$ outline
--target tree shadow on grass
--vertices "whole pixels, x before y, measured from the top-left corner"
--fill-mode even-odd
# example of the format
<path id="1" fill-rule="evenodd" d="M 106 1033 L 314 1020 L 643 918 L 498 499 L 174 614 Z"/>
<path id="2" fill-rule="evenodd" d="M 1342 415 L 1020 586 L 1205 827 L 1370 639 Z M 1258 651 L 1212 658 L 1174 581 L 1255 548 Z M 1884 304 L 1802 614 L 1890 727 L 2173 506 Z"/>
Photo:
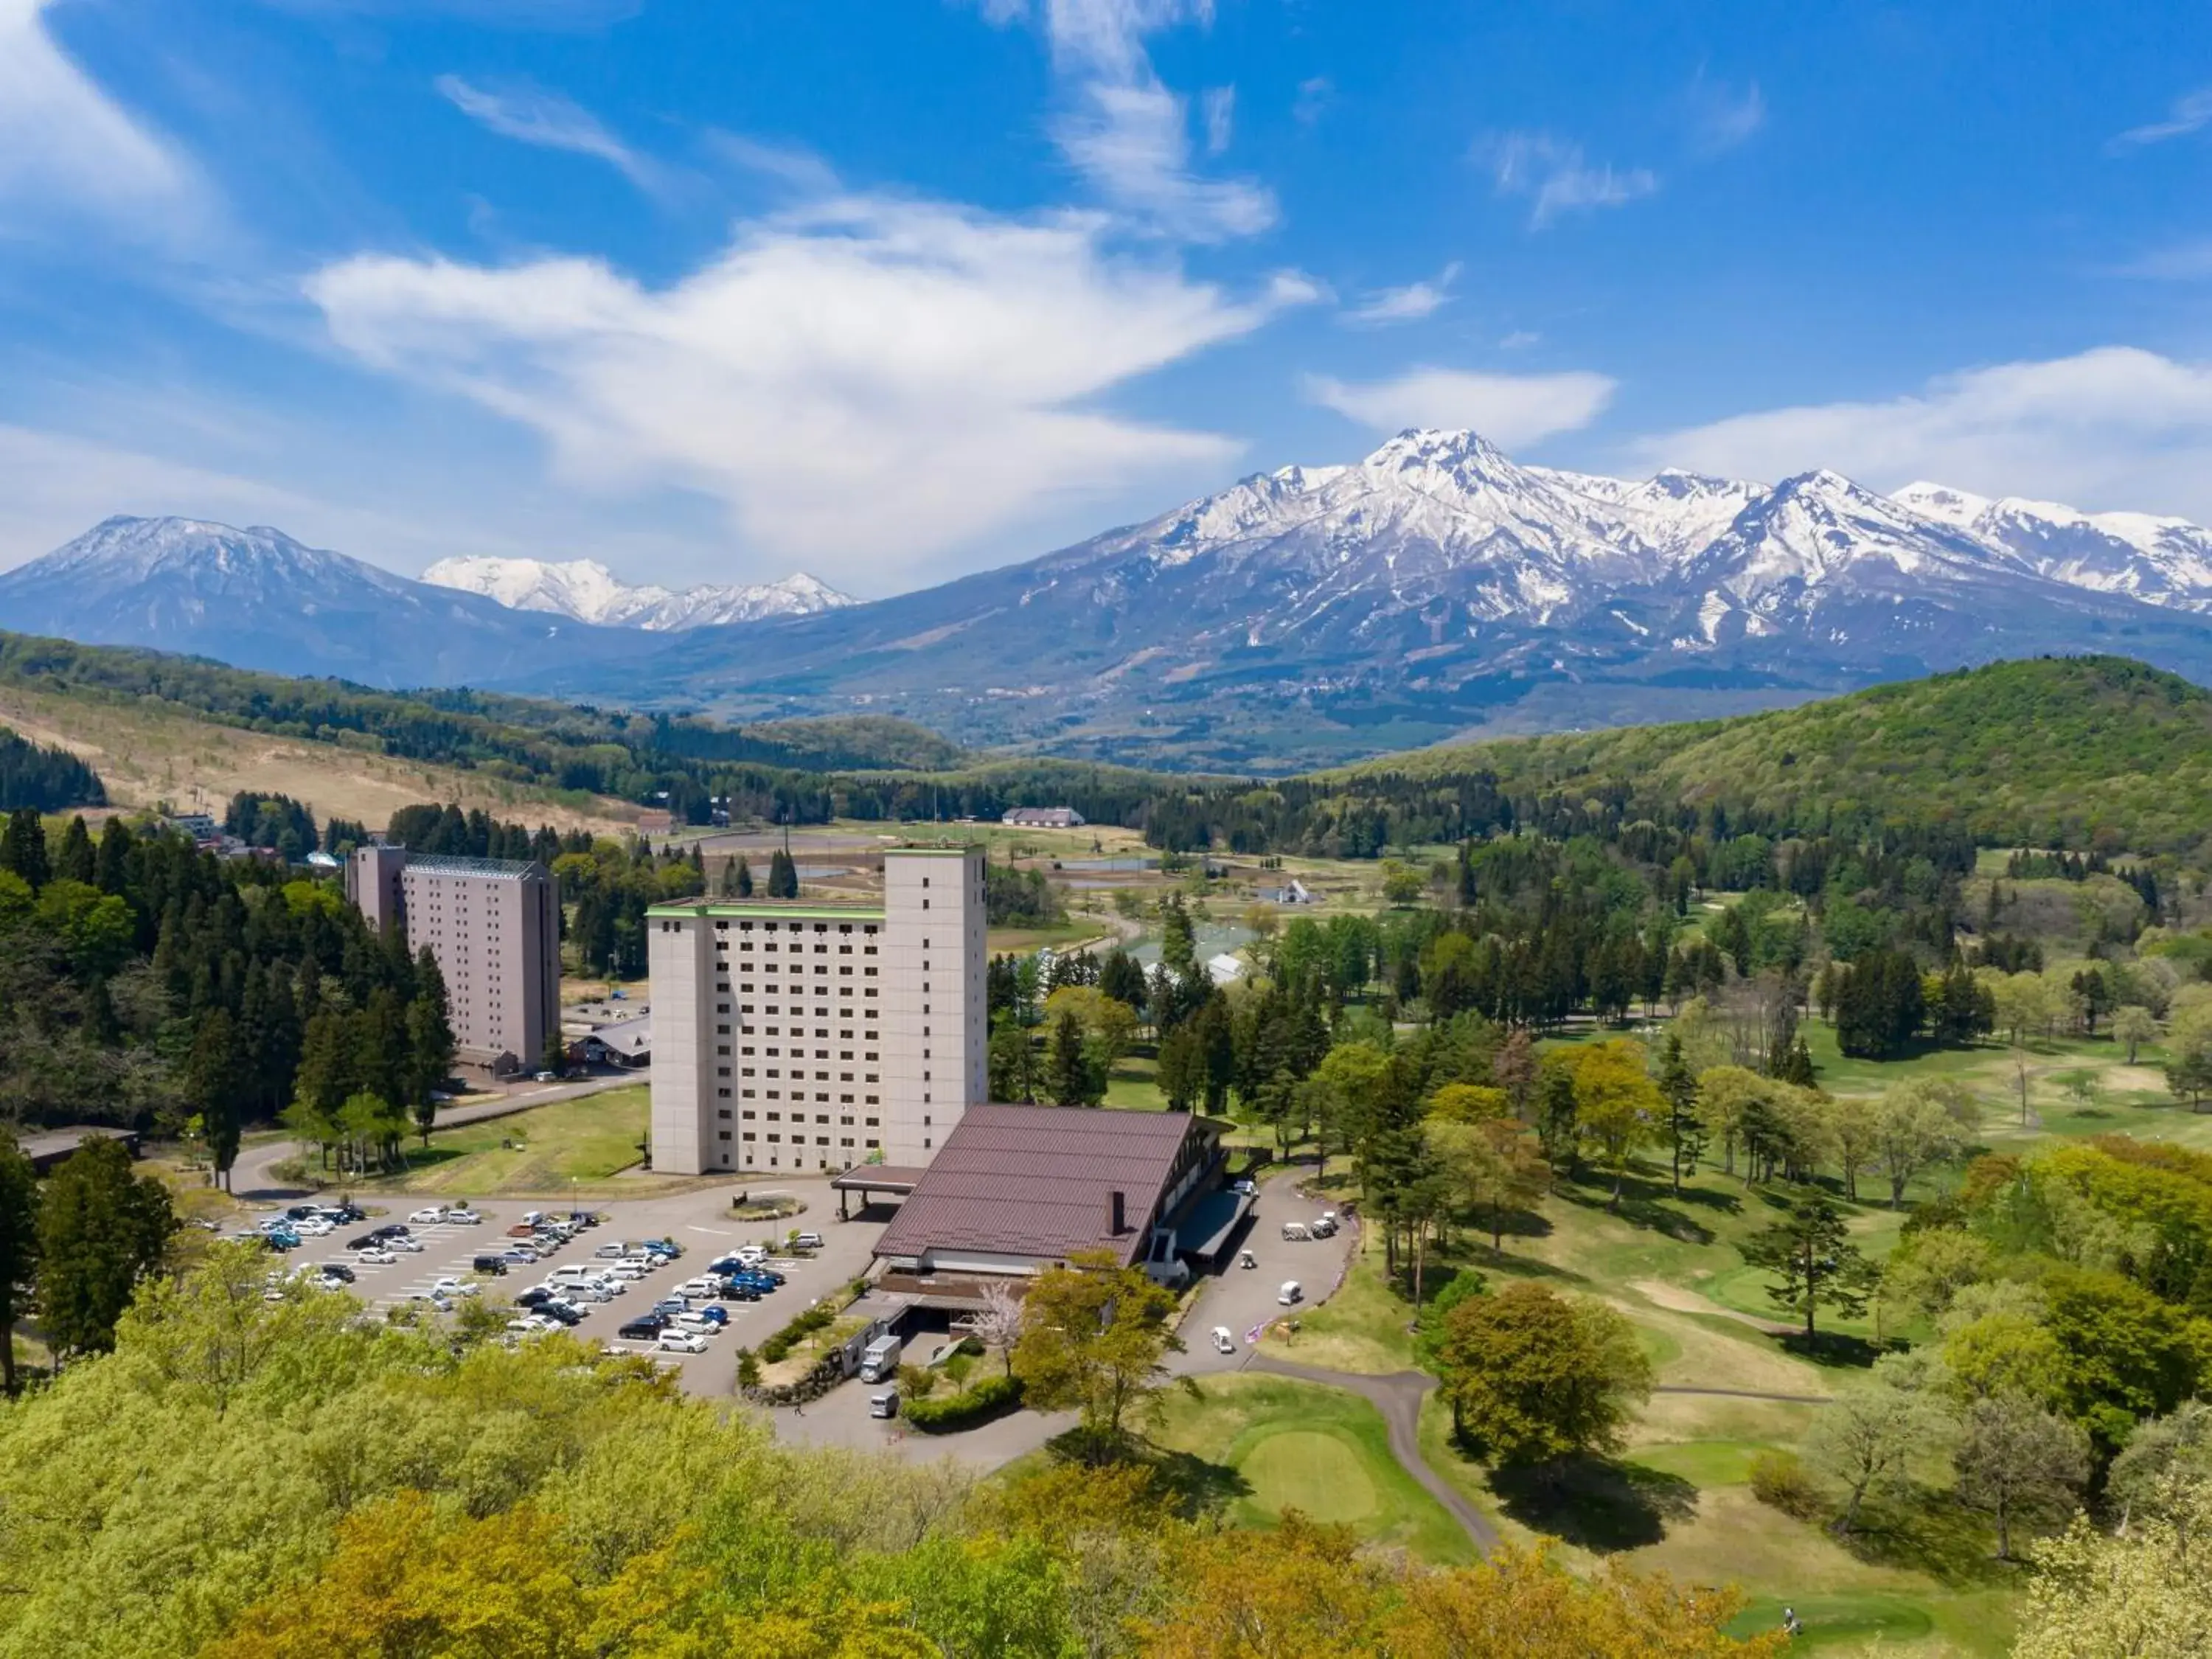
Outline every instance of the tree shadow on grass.
<path id="1" fill-rule="evenodd" d="M 1143 1468 L 1149 1470 L 1158 1490 L 1168 1497 L 1179 1514 L 1190 1520 L 1224 1514 L 1234 1501 L 1252 1496 L 1253 1487 L 1239 1470 L 1186 1452 L 1161 1447 L 1139 1435 L 1125 1431 L 1118 1436 L 1096 1434 L 1079 1425 L 1053 1437 L 1045 1444 L 1048 1454 L 1057 1462 L 1076 1463 L 1090 1468 Z"/>
<path id="2" fill-rule="evenodd" d="M 1851 1334 L 1821 1331 L 1809 1340 L 1801 1330 L 1779 1338 L 1780 1346 L 1792 1355 L 1823 1367 L 1866 1369 L 1887 1350 L 1867 1339 Z"/>
<path id="3" fill-rule="evenodd" d="M 1609 1181 L 1598 1183 L 1583 1182 L 1558 1188 L 1560 1196 L 1583 1208 L 1612 1213 L 1638 1229 L 1656 1231 L 1679 1242 L 1710 1245 L 1717 1237 L 1712 1229 L 1694 1217 L 1672 1206 L 1672 1195 L 1664 1185 L 1632 1179 L 1624 1182 L 1620 1199 L 1616 1206 Z"/>
<path id="4" fill-rule="evenodd" d="M 1862 1510 L 1859 1527 L 1842 1542 L 1858 1558 L 1871 1564 L 1923 1572 L 1952 1588 L 1965 1588 L 2017 1582 L 2021 1571 L 2018 1565 L 1995 1559 L 1993 1531 L 1986 1517 L 1960 1503 L 1950 1493 L 1923 1491 L 1904 1502 L 1869 1502 Z M 2015 1529 L 2015 1553 L 2027 1530 Z"/>
<path id="5" fill-rule="evenodd" d="M 1695 1516 L 1698 1488 L 1682 1477 L 1632 1464 L 1583 1456 L 1537 1469 L 1493 1469 L 1490 1484 L 1506 1514 L 1516 1522 L 1580 1547 L 1603 1553 L 1644 1547 L 1663 1540 L 1669 1522 L 1682 1522 Z"/>

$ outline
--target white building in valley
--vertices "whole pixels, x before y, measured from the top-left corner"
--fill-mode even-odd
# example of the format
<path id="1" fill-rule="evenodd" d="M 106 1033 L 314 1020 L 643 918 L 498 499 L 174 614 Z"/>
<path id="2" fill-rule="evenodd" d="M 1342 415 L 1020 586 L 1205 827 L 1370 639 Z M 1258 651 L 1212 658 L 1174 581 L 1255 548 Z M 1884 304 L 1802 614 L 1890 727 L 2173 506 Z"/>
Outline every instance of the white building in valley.
<path id="1" fill-rule="evenodd" d="M 832 1171 L 870 1161 L 925 1166 L 969 1104 L 988 1099 L 987 939 L 983 849 L 974 847 L 887 849 L 882 904 L 681 901 L 647 910 L 653 1033 L 650 1131 L 653 1168 L 671 1173 Z"/>

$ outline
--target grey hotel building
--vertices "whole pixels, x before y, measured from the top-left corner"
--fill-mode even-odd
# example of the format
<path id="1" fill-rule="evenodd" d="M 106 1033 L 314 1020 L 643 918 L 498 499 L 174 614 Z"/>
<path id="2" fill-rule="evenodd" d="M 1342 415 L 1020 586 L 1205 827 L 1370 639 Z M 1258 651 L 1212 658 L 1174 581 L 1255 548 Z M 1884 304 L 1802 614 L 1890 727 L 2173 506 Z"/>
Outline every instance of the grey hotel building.
<path id="1" fill-rule="evenodd" d="M 538 1065 L 549 1034 L 559 1031 L 559 908 L 556 883 L 538 862 L 412 854 L 406 848 L 374 842 L 356 849 L 344 871 L 347 894 L 373 930 L 398 927 L 411 953 L 428 946 L 447 985 L 452 1024 L 460 1059 L 490 1066 L 507 1056 L 526 1068 Z"/>

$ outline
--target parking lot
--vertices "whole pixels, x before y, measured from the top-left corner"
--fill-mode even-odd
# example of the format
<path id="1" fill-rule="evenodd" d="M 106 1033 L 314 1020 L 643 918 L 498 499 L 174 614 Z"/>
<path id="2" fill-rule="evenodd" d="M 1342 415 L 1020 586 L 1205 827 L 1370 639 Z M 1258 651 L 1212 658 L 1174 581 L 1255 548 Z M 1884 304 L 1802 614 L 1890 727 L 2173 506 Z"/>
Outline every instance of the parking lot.
<path id="1" fill-rule="evenodd" d="M 730 1323 L 700 1354 L 656 1353 L 654 1358 L 679 1370 L 688 1392 L 726 1395 L 733 1390 L 738 1348 L 755 1346 L 810 1304 L 867 1272 L 881 1222 L 840 1221 L 821 1183 L 790 1183 L 810 1204 L 805 1214 L 775 1223 L 741 1223 L 729 1217 L 729 1188 L 667 1197 L 579 1205 L 605 1218 L 528 1265 L 511 1266 L 504 1277 L 471 1277 L 474 1259 L 504 1249 L 507 1231 L 533 1209 L 564 1214 L 568 1206 L 551 1200 L 507 1200 L 470 1206 L 483 1218 L 478 1225 L 407 1222 L 414 1206 L 405 1198 L 383 1200 L 371 1218 L 304 1243 L 283 1259 L 287 1269 L 341 1262 L 356 1274 L 349 1290 L 378 1313 L 422 1296 L 442 1276 L 477 1284 L 480 1296 L 504 1303 L 547 1279 L 556 1267 L 592 1262 L 602 1245 L 653 1238 L 672 1239 L 684 1251 L 605 1303 L 587 1304 L 574 1334 L 617 1352 L 646 1352 L 651 1345 L 618 1339 L 617 1328 L 701 1272 L 708 1261 L 748 1243 L 771 1245 L 793 1227 L 820 1232 L 824 1247 L 807 1258 L 771 1251 L 787 1283 L 756 1303 L 722 1301 Z M 398 1250 L 390 1264 L 365 1263 L 343 1245 L 380 1225 L 406 1224 L 420 1251 Z"/>
<path id="2" fill-rule="evenodd" d="M 1256 1344 L 1259 1329 L 1277 1318 L 1293 1318 L 1327 1297 L 1343 1272 L 1354 1242 L 1352 1230 L 1345 1227 L 1330 1238 L 1286 1242 L 1280 1234 L 1285 1222 L 1311 1223 L 1328 1205 L 1300 1199 L 1293 1189 L 1297 1173 L 1285 1171 L 1263 1182 L 1243 1236 L 1231 1254 L 1230 1264 L 1208 1279 L 1180 1331 L 1188 1352 L 1173 1361 L 1176 1371 L 1200 1375 L 1240 1368 Z M 1230 1330 L 1236 1351 L 1224 1355 L 1214 1347 L 1211 1334 L 1217 1326 Z M 1298 1282 L 1304 1296 L 1297 1305 L 1285 1306 L 1278 1300 L 1284 1282 Z M 1249 1250 L 1258 1266 L 1246 1269 L 1236 1264 L 1236 1250 Z"/>

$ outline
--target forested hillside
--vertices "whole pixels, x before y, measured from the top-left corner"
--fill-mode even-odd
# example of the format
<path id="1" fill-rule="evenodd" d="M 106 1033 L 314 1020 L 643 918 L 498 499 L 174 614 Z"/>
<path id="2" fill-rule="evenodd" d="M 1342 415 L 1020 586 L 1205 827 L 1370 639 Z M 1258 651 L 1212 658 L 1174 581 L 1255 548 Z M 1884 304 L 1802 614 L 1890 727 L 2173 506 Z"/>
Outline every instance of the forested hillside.
<path id="1" fill-rule="evenodd" d="M 0 811 L 26 807 L 48 812 L 69 807 L 106 805 L 106 791 L 99 776 L 80 759 L 60 748 L 35 745 L 13 732 L 0 726 Z"/>

